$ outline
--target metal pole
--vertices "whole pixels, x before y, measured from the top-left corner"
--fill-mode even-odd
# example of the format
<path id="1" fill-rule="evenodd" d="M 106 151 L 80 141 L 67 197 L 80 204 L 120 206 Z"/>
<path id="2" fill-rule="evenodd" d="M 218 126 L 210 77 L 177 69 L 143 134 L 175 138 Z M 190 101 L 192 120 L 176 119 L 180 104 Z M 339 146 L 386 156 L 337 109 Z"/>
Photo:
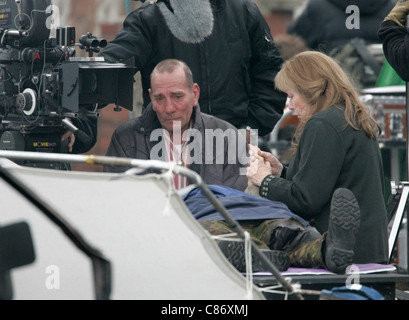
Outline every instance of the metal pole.
<path id="1" fill-rule="evenodd" d="M 407 180 L 409 177 L 409 138 L 408 140 L 409 134 L 409 98 L 408 100 L 409 94 L 409 84 L 407 81 L 406 84 L 406 127 L 406 173 L 408 176 Z"/>
<path id="2" fill-rule="evenodd" d="M 409 179 L 409 141 L 408 143 L 409 137 L 409 99 L 408 101 L 409 93 L 409 84 L 407 81 L 406 84 L 406 130 L 406 169 L 407 179 Z M 409 21 L 408 17 L 409 17 L 408 15 L 405 22 L 405 25 L 407 30 L 406 31 L 408 32 L 409 25 Z"/>
<path id="3" fill-rule="evenodd" d="M 409 84 L 407 81 L 406 83 L 406 135 L 406 178 L 408 182 L 409 180 L 409 98 Z M 407 255 L 407 271 L 405 272 L 409 273 L 409 256 L 408 252 L 409 246 L 409 235 L 407 232 L 406 244 L 406 248 L 405 248 Z M 406 20 L 405 25 L 408 33 L 409 23 L 409 14 L 406 18 Z M 408 221 L 409 215 L 408 216 L 408 211 L 406 208 L 406 215 L 407 221 L 406 226 L 409 230 L 409 225 Z"/>

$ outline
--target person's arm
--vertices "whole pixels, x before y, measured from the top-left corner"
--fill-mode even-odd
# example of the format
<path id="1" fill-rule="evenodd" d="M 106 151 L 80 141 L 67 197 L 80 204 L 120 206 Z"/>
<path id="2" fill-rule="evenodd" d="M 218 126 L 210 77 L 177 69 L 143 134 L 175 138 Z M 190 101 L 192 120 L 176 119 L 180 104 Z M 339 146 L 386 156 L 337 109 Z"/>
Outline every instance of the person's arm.
<path id="1" fill-rule="evenodd" d="M 68 152 L 71 153 L 78 154 L 85 153 L 92 149 L 95 144 L 97 140 L 97 119 L 85 117 L 81 118 L 67 118 L 63 121 L 68 121 L 68 125 L 71 124 L 75 130 L 74 132 L 67 128 L 65 132 L 62 136 L 62 141 L 67 140 Z"/>
<path id="2" fill-rule="evenodd" d="M 123 27 L 117 34 L 114 40 L 110 41 L 106 47 L 102 51 L 99 55 L 100 56 L 104 57 L 107 62 L 128 62 L 132 58 L 136 57 L 135 66 L 139 68 L 147 63 L 147 58 L 151 49 L 151 43 L 150 43 L 148 26 L 142 17 L 143 8 L 140 8 L 132 13 L 124 20 Z"/>
<path id="3" fill-rule="evenodd" d="M 391 20 L 387 20 L 382 23 L 380 28 L 378 31 L 378 37 L 382 40 L 385 57 L 389 63 L 394 69 L 399 76 L 405 81 L 409 81 L 409 34 L 407 30 L 399 25 L 395 22 Z"/>
<path id="4" fill-rule="evenodd" d="M 286 204 L 293 212 L 302 216 L 305 218 L 309 218 L 320 211 L 329 201 L 342 168 L 345 152 L 343 144 L 339 136 L 333 127 L 325 121 L 318 119 L 311 119 L 307 124 L 304 130 L 296 157 L 299 157 L 298 170 L 290 180 L 269 175 L 263 181 L 260 186 L 260 195 L 271 200 L 280 201 Z"/>
<path id="5" fill-rule="evenodd" d="M 275 44 L 272 37 L 268 26 L 264 18 L 254 4 L 249 6 L 249 11 L 251 15 L 249 19 L 250 22 L 248 26 L 249 34 L 251 40 L 252 52 L 249 74 L 251 84 L 249 114 L 245 125 L 258 130 L 259 136 L 263 136 L 271 132 L 275 125 L 282 115 L 286 100 L 286 94 L 275 89 L 274 79 L 281 67 L 283 61 Z"/>
<path id="6" fill-rule="evenodd" d="M 406 27 L 405 26 L 409 11 L 409 2 L 405 1 L 399 0 L 390 12 L 385 18 L 378 31 L 378 35 L 383 43 L 383 50 L 386 58 L 389 63 L 403 80 L 409 81 L 409 35 Z"/>

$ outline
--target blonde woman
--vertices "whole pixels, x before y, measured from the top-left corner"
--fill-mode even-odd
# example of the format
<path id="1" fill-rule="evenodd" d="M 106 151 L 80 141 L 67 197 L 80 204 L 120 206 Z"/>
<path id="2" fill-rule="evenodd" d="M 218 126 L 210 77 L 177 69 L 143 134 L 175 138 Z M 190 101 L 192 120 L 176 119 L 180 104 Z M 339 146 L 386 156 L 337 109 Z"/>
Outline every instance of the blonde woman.
<path id="1" fill-rule="evenodd" d="M 380 152 L 377 139 L 380 128 L 367 109 L 359 100 L 358 96 L 348 77 L 335 61 L 326 55 L 318 52 L 308 51 L 299 54 L 285 62 L 275 79 L 276 86 L 280 90 L 286 92 L 290 101 L 289 107 L 298 117 L 300 123 L 293 140 L 294 156 L 289 166 L 285 167 L 272 155 L 254 148 L 250 151 L 252 155 L 247 174 L 250 183 L 259 187 L 259 192 L 262 197 L 285 203 L 291 211 L 314 224 L 317 229 L 323 236 L 317 240 L 317 246 L 322 249 L 325 264 L 330 266 L 337 263 L 330 258 L 338 259 L 343 256 L 342 264 L 353 263 L 387 262 L 387 220 L 383 194 L 383 172 Z"/>

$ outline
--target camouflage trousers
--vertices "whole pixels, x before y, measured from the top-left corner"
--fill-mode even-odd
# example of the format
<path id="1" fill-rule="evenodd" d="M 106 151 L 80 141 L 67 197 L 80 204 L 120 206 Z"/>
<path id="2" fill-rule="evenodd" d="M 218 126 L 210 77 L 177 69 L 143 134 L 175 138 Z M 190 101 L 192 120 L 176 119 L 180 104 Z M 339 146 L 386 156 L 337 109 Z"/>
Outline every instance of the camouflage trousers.
<path id="1" fill-rule="evenodd" d="M 251 238 L 260 249 L 280 250 L 288 253 L 290 258 L 291 266 L 295 267 L 316 268 L 325 268 L 323 253 L 323 247 L 326 234 L 321 235 L 314 227 L 308 226 L 304 226 L 294 219 L 252 220 L 240 221 L 241 227 L 250 234 Z M 234 232 L 225 221 L 213 220 L 203 220 L 199 223 L 212 235 L 220 235 L 232 233 Z"/>

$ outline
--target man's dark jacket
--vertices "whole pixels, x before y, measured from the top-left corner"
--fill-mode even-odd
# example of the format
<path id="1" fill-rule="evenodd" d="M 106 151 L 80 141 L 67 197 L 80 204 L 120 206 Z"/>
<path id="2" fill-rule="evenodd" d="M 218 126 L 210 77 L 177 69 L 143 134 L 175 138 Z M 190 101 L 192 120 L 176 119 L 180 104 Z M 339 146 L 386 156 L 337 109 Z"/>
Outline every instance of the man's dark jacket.
<path id="1" fill-rule="evenodd" d="M 188 168 L 198 173 L 206 184 L 221 185 L 244 191 L 248 184 L 246 175 L 247 155 L 247 149 L 243 134 L 236 130 L 232 125 L 225 121 L 200 112 L 200 108 L 197 106 L 193 108 L 193 116 L 192 134 L 190 135 L 191 153 L 193 162 Z M 150 103 L 140 117 L 129 121 L 121 125 L 115 130 L 106 154 L 108 156 L 113 156 L 146 160 L 148 159 L 165 161 L 165 155 L 161 152 L 165 149 L 163 143 L 161 125 Z M 103 171 L 112 172 L 126 171 L 127 167 L 118 167 L 106 166 Z M 232 145 L 236 140 L 236 148 Z"/>
<path id="2" fill-rule="evenodd" d="M 136 69 L 141 71 L 143 91 L 144 107 L 150 102 L 148 91 L 150 87 L 150 74 L 157 63 L 165 59 L 174 58 L 184 61 L 192 70 L 194 81 L 199 84 L 201 91 L 199 100 L 202 112 L 213 115 L 229 122 L 238 128 L 247 125 L 258 130 L 261 136 L 269 133 L 281 116 L 285 104 L 286 96 L 281 92 L 275 90 L 274 79 L 282 64 L 282 59 L 274 43 L 268 26 L 255 4 L 248 0 L 213 0 L 212 5 L 214 20 L 213 33 L 202 42 L 197 44 L 185 43 L 177 39 L 168 28 L 158 5 L 147 3 L 129 15 L 124 22 L 123 28 L 101 53 L 107 61 L 125 61 L 134 56 Z"/>

